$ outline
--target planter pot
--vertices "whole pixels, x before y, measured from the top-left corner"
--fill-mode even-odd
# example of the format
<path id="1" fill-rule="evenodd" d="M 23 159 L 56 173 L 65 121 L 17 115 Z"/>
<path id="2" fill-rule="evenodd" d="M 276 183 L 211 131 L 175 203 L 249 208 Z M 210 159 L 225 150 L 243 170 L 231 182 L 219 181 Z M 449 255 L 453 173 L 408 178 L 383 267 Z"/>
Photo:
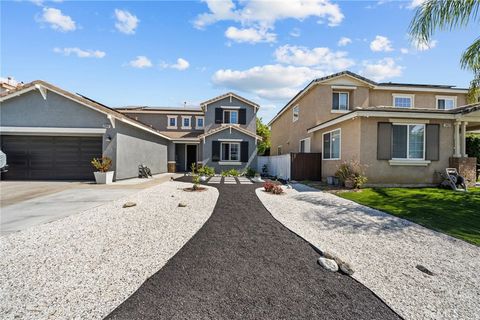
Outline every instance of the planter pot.
<path id="1" fill-rule="evenodd" d="M 334 186 L 338 186 L 340 185 L 340 181 L 337 177 L 333 177 L 333 184 Z"/>
<path id="2" fill-rule="evenodd" d="M 207 176 L 200 176 L 200 180 L 201 182 L 205 182 L 207 180 Z"/>
<path id="3" fill-rule="evenodd" d="M 97 184 L 111 184 L 113 180 L 114 171 L 109 171 L 107 172 L 94 172 L 95 179 Z"/>
<path id="4" fill-rule="evenodd" d="M 334 176 L 330 176 L 328 177 L 327 178 L 327 184 L 329 185 L 333 185 L 334 183 L 334 182 L 335 177 Z"/>
<path id="5" fill-rule="evenodd" d="M 345 182 L 344 183 L 346 188 L 349 189 L 353 189 L 355 185 L 355 181 L 353 180 L 345 180 Z"/>
<path id="6" fill-rule="evenodd" d="M 256 183 L 264 182 L 264 180 L 259 176 L 257 176 L 253 178 L 252 181 Z"/>

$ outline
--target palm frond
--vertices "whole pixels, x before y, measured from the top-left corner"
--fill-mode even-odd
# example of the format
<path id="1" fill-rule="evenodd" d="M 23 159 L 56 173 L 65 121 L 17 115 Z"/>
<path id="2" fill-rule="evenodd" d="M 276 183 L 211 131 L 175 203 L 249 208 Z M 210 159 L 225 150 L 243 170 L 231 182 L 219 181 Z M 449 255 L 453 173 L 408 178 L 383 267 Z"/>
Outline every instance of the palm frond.
<path id="1" fill-rule="evenodd" d="M 424 42 L 428 42 L 434 32 L 438 29 L 452 29 L 458 27 L 464 27 L 470 22 L 479 21 L 480 16 L 478 15 L 480 7 L 480 0 L 428 0 L 417 8 L 415 15 L 409 27 L 411 37 Z"/>
<path id="2" fill-rule="evenodd" d="M 463 54 L 461 60 L 461 67 L 465 69 L 470 69 L 474 71 L 475 72 L 480 73 L 480 37 L 478 38 L 477 38 L 473 44 L 469 46 Z"/>

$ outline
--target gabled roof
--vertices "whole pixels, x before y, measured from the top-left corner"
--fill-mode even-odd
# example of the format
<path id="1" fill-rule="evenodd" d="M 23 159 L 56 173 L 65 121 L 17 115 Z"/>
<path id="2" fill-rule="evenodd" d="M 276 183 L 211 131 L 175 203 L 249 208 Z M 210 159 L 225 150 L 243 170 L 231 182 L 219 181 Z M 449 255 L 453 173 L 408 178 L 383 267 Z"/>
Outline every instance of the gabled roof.
<path id="1" fill-rule="evenodd" d="M 201 103 L 201 107 L 207 106 L 207 105 L 226 98 L 233 97 L 256 108 L 257 108 L 261 107 L 256 103 L 251 101 L 236 94 L 232 92 L 229 92 L 224 94 L 213 98 Z"/>
<path id="2" fill-rule="evenodd" d="M 105 105 L 99 103 L 94 100 L 81 95 L 69 92 L 47 82 L 40 80 L 36 80 L 10 91 L 0 94 L 0 102 L 8 100 L 24 93 L 34 90 L 39 90 L 43 97 L 48 90 L 67 98 L 85 106 L 107 115 L 120 121 L 128 124 L 171 141 L 171 138 L 162 134 L 162 133 L 143 123 L 133 119 Z"/>
<path id="3" fill-rule="evenodd" d="M 417 89 L 420 91 L 436 91 L 440 92 L 445 91 L 451 92 L 466 93 L 469 89 L 461 88 L 455 88 L 455 86 L 449 85 L 421 84 L 397 83 L 387 82 L 379 83 L 359 75 L 353 72 L 347 70 L 312 80 L 305 88 L 301 90 L 282 108 L 268 124 L 270 125 L 302 96 L 317 84 L 340 77 L 345 76 L 353 78 L 364 83 L 373 89 L 382 90 L 413 90 Z"/>
<path id="4" fill-rule="evenodd" d="M 207 132 L 203 134 L 198 136 L 199 139 L 205 138 L 208 136 L 212 135 L 227 129 L 233 129 L 250 136 L 255 138 L 261 141 L 262 137 L 257 135 L 254 133 L 241 127 L 238 125 L 228 124 L 230 125 L 222 125 Z"/>

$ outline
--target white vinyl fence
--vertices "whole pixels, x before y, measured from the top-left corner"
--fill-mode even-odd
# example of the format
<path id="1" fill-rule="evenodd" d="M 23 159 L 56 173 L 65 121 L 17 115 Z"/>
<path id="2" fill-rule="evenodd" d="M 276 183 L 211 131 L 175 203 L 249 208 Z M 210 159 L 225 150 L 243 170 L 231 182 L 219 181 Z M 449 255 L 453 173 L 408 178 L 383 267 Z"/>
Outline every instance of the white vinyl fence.
<path id="1" fill-rule="evenodd" d="M 291 154 L 286 154 L 282 155 L 272 156 L 257 156 L 257 167 L 259 172 L 262 172 L 263 167 L 266 163 L 268 171 L 268 174 L 272 176 L 276 176 L 279 178 L 289 180 L 291 176 Z"/>

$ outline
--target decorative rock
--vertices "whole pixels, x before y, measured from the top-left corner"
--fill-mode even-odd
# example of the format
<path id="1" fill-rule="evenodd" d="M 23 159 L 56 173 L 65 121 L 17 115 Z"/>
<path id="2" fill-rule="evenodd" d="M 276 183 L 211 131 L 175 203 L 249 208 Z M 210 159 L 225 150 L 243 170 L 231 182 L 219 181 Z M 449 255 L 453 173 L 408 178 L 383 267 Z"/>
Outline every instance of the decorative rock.
<path id="1" fill-rule="evenodd" d="M 126 202 L 123 206 L 123 208 L 133 207 L 136 206 L 136 203 L 132 202 Z"/>
<path id="2" fill-rule="evenodd" d="M 178 207 L 187 207 L 187 204 L 186 204 L 182 202 L 181 201 L 178 205 Z"/>
<path id="3" fill-rule="evenodd" d="M 348 275 L 353 275 L 354 271 L 352 267 L 347 263 L 344 262 L 339 265 L 339 267 L 340 271 L 345 274 Z"/>
<path id="4" fill-rule="evenodd" d="M 428 275 L 432 276 L 436 275 L 434 273 L 422 265 L 416 265 L 416 268 L 420 271 Z"/>
<path id="5" fill-rule="evenodd" d="M 334 272 L 337 272 L 338 270 L 338 266 L 336 262 L 334 260 L 325 258 L 326 257 L 320 257 L 318 260 L 318 262 L 321 266 L 327 270 Z"/>

